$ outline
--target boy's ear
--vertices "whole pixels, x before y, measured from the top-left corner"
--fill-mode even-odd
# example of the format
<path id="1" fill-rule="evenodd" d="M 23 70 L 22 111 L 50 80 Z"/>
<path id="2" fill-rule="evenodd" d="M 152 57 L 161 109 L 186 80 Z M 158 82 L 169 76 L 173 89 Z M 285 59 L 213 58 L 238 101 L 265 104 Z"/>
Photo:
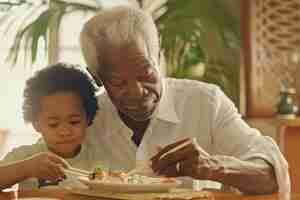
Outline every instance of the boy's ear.
<path id="1" fill-rule="evenodd" d="M 36 131 L 40 133 L 41 131 L 40 125 L 39 125 L 38 121 L 33 121 L 32 123 L 33 127 Z"/>

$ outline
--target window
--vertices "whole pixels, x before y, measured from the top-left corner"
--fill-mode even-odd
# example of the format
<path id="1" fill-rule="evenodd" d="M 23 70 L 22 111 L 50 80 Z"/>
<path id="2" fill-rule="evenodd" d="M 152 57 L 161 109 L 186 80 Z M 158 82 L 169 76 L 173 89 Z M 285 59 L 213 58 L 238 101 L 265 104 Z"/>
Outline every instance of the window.
<path id="1" fill-rule="evenodd" d="M 0 113 L 0 129 L 9 129 L 8 140 L 8 147 L 3 151 L 6 152 L 16 146 L 23 144 L 29 144 L 35 141 L 38 137 L 38 136 L 30 125 L 26 125 L 23 120 L 22 113 L 23 91 L 25 84 L 26 79 L 28 78 L 38 69 L 45 66 L 47 62 L 47 57 L 45 52 L 39 52 L 39 61 L 33 66 L 26 65 L 22 56 L 24 55 L 24 51 L 20 51 L 20 58 L 14 67 L 9 63 L 5 62 L 8 55 L 9 49 L 11 47 L 13 40 L 15 36 L 16 30 L 11 27 L 5 35 L 6 26 L 0 26 L 1 45 L 0 46 Z M 1 18 L 1 12 L 0 15 Z"/>

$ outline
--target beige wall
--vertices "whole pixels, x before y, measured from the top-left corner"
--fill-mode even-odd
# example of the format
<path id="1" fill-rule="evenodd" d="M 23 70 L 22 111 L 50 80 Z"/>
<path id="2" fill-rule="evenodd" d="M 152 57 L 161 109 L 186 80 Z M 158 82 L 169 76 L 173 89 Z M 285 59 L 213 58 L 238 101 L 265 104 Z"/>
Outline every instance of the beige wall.
<path id="1" fill-rule="evenodd" d="M 251 119 L 246 119 L 247 122 L 251 127 L 256 128 L 261 131 L 262 134 L 265 135 L 271 136 L 275 141 L 276 139 L 277 120 L 274 118 L 253 118 Z"/>

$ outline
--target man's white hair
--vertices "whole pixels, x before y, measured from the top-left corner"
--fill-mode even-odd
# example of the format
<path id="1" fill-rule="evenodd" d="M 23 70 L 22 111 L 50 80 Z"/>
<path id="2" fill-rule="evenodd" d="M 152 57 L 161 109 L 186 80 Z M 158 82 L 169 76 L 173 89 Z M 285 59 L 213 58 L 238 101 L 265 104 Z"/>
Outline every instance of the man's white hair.
<path id="1" fill-rule="evenodd" d="M 120 48 L 126 45 L 134 44 L 137 40 L 138 36 L 144 40 L 150 57 L 155 64 L 158 64 L 159 54 L 159 42 L 157 30 L 152 17 L 148 14 L 137 8 L 126 6 L 117 6 L 102 10 L 89 20 L 84 26 L 80 36 L 80 40 L 82 52 L 89 69 L 95 73 L 97 73 L 102 66 L 104 57 L 104 52 L 109 48 Z"/>

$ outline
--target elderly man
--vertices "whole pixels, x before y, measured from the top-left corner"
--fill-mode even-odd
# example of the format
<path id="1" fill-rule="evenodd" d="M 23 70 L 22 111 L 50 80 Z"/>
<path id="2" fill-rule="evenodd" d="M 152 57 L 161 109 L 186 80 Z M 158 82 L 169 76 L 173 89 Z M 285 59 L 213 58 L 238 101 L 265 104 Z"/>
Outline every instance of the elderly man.
<path id="1" fill-rule="evenodd" d="M 262 136 L 258 131 L 249 127 L 241 118 L 233 104 L 217 86 L 196 81 L 164 78 L 159 71 L 159 42 L 157 30 L 151 17 L 138 9 L 122 6 L 118 6 L 100 12 L 86 23 L 81 34 L 81 42 L 82 50 L 90 72 L 99 85 L 103 84 L 106 91 L 99 95 L 98 99 L 100 108 L 95 122 L 89 131 L 90 143 L 98 147 L 99 160 L 113 167 L 121 166 L 125 169 L 131 169 L 138 163 L 152 159 L 152 168 L 157 174 L 169 176 L 185 176 L 200 180 L 209 180 L 214 181 L 237 188 L 242 192 L 250 194 L 265 194 L 279 191 L 287 197 L 289 193 L 289 180 L 287 165 L 278 148 L 271 138 Z M 166 156 L 161 156 L 170 149 L 183 143 L 195 137 L 197 141 L 177 151 L 174 151 Z"/>

